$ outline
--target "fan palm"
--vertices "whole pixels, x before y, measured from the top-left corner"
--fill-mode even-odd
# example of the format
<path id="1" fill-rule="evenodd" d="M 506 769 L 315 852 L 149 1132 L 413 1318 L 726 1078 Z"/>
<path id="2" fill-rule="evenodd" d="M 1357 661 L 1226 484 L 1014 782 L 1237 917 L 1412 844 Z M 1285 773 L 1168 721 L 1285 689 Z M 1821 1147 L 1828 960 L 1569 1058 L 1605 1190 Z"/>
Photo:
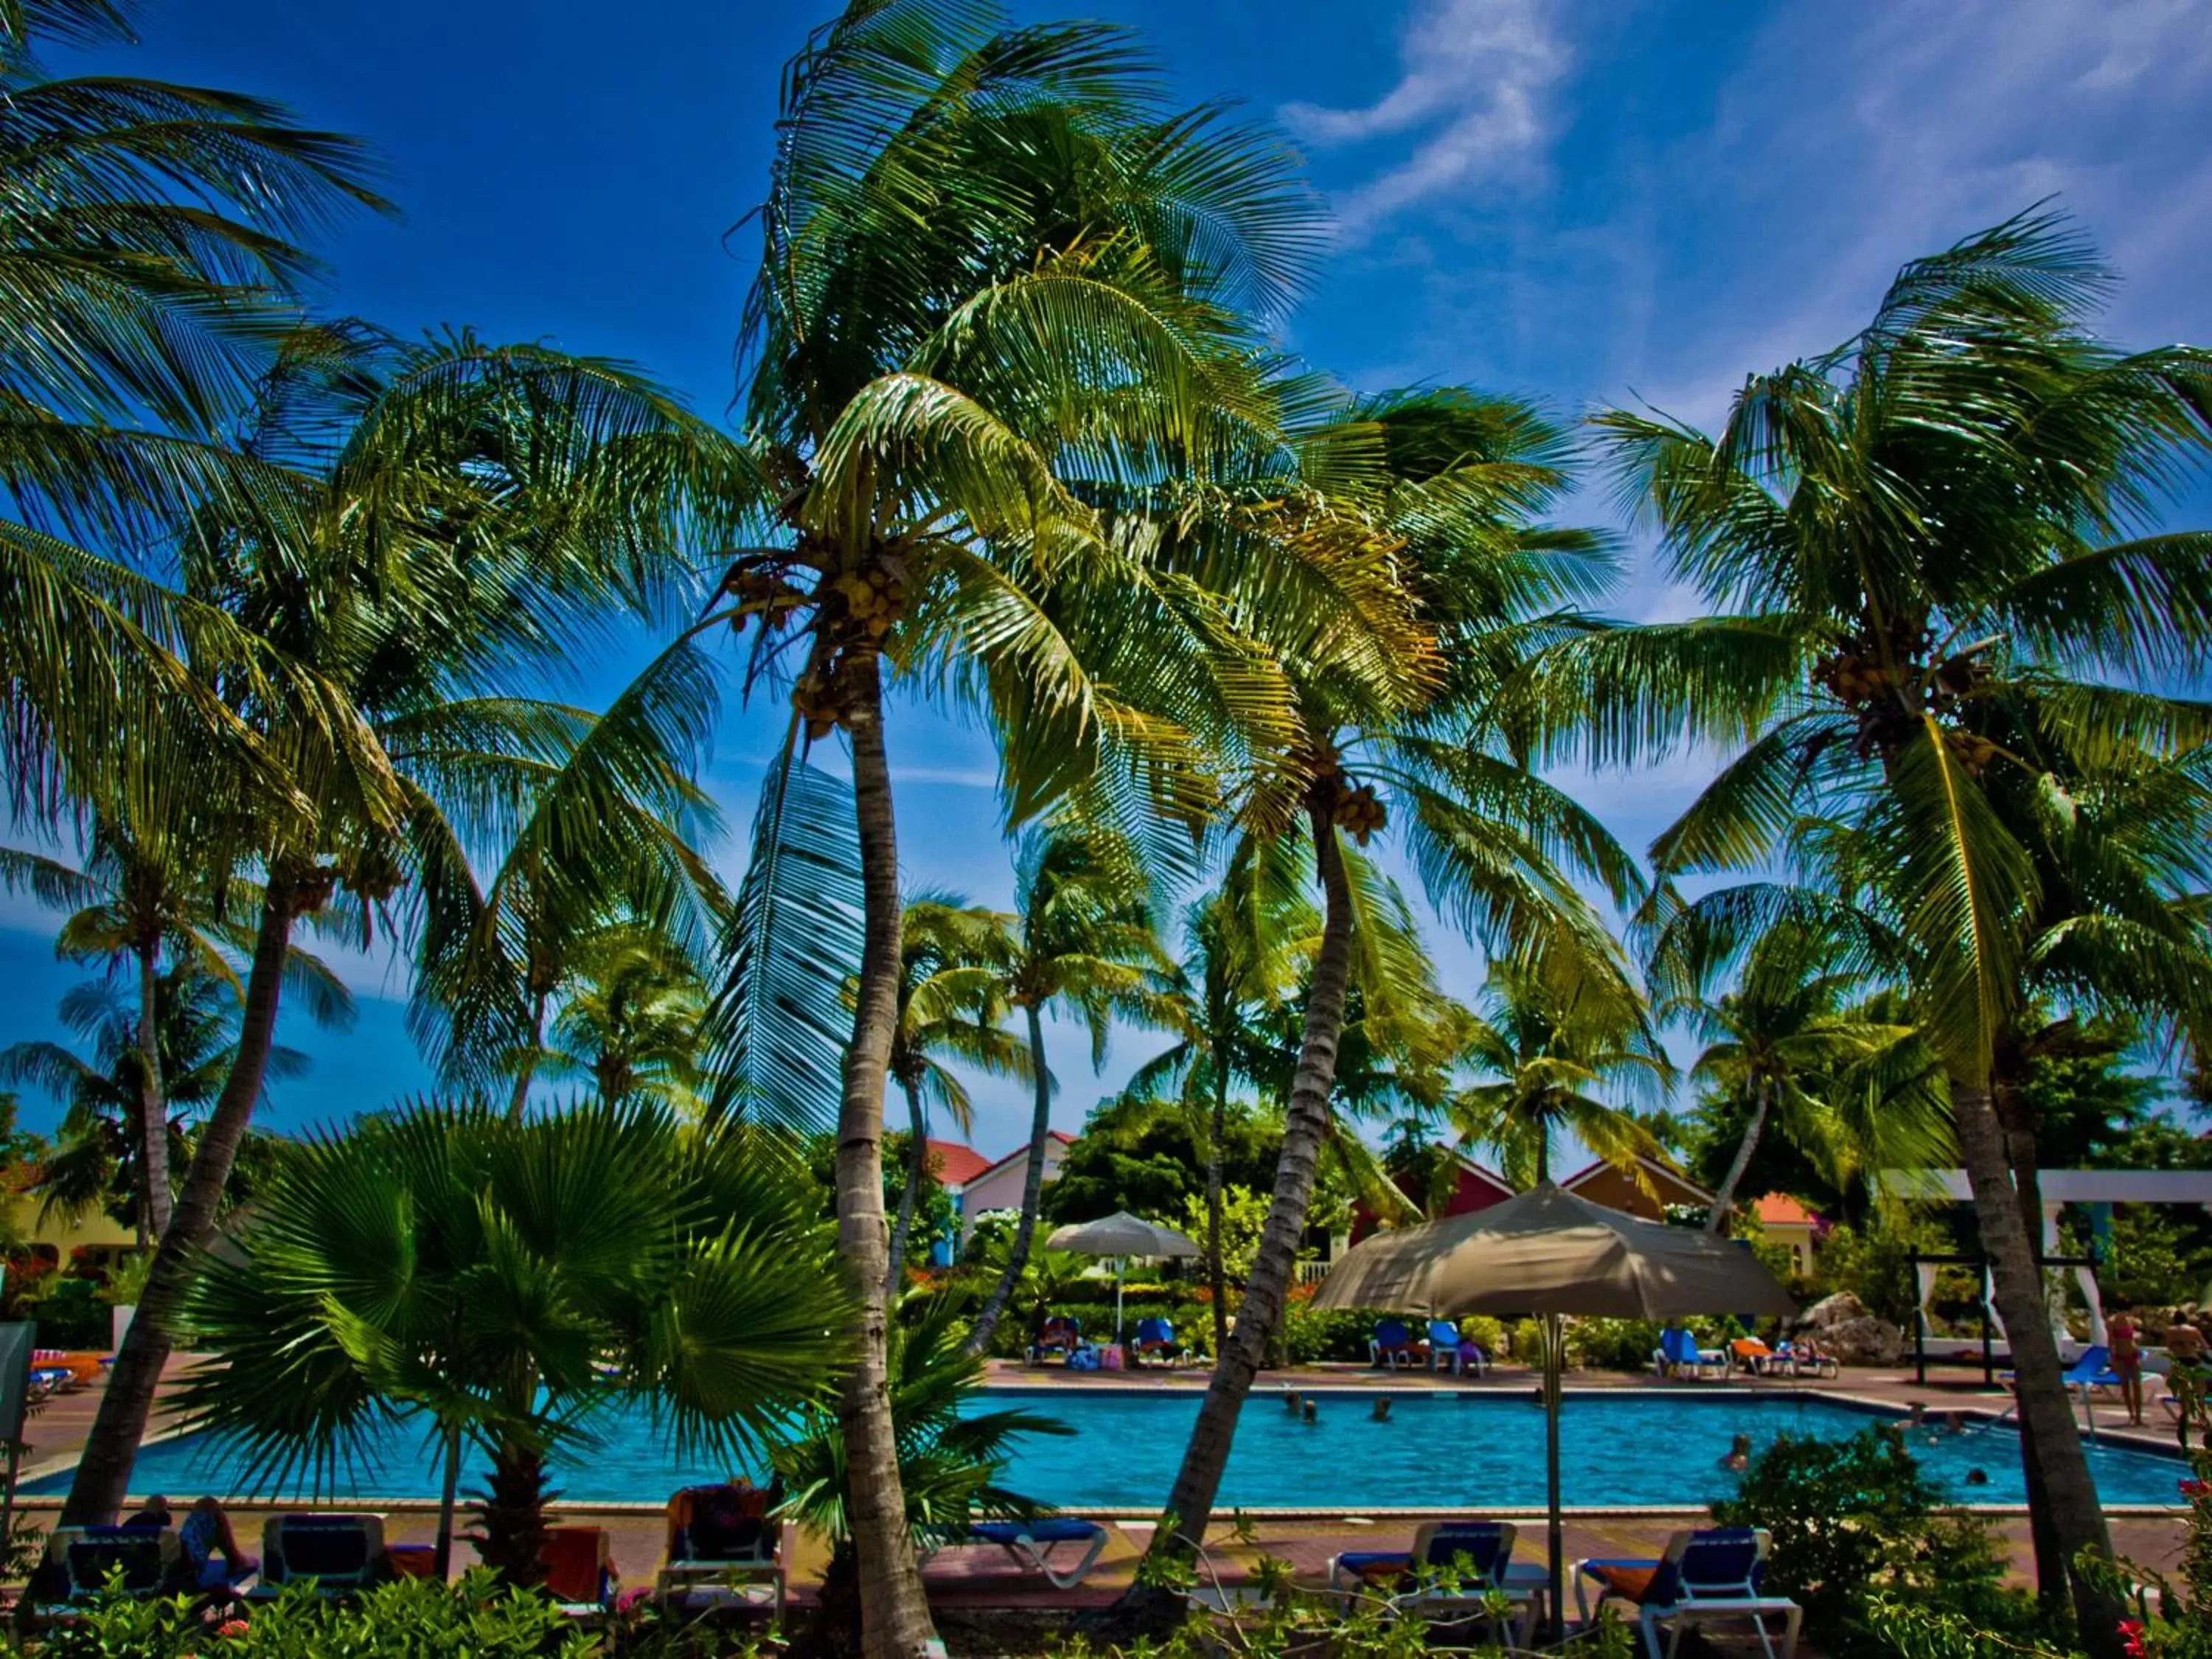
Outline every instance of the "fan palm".
<path id="1" fill-rule="evenodd" d="M 1703 621 L 1628 629 L 1564 647 L 1530 687 L 1603 761 L 1698 738 L 1741 748 L 1653 853 L 1664 869 L 1686 871 L 1755 864 L 1801 822 L 1834 821 L 1860 842 L 1848 860 L 1874 889 L 1910 954 L 1917 1019 L 1948 1073 L 1959 1141 L 2021 1380 L 2021 1411 L 2066 1561 L 2106 1543 L 2101 1511 L 2071 1420 L 1990 1086 L 1993 1054 L 2022 996 L 2042 875 L 2000 799 L 2037 796 L 2063 817 L 2066 792 L 2011 734 L 2032 732 L 2124 770 L 2131 754 L 2154 760 L 2203 743 L 2209 711 L 2155 689 L 2201 669 L 2212 631 L 2212 561 L 2201 532 L 2142 534 L 2163 492 L 2207 437 L 2212 357 L 2185 348 L 2124 356 L 2092 337 L 2087 322 L 2109 278 L 2089 248 L 2055 216 L 2034 211 L 1903 269 L 1866 331 L 1836 352 L 1749 379 L 1717 438 L 1651 414 L 1613 411 L 1597 422 L 1620 455 L 1626 489 L 1659 527 L 1675 573 L 1723 611 Z M 2072 1574 L 2080 1629 L 2100 1659 L 2116 1651 L 2115 1609 L 2089 1578 Z"/>
<path id="2" fill-rule="evenodd" d="M 422 1424 L 445 1455 L 446 1491 L 440 1550 L 448 1549 L 460 1447 L 473 1441 L 490 1456 L 491 1479 L 478 1504 L 482 1554 L 514 1583 L 538 1578 L 548 1453 L 590 1446 L 603 1413 L 627 1407 L 647 1411 L 679 1448 L 721 1458 L 761 1453 L 781 1436 L 789 1413 L 818 1395 L 836 1351 L 837 1296 L 823 1229 L 793 1157 L 743 1127 L 696 1133 L 654 1106 L 593 1102 L 518 1124 L 488 1108 L 421 1104 L 308 1141 L 255 1202 L 254 1224 L 204 1267 L 185 1313 L 200 1361 L 179 1388 L 181 1413 L 242 1453 L 258 1477 L 325 1479 L 392 1425 Z"/>
<path id="3" fill-rule="evenodd" d="M 963 896 L 940 890 L 927 890 L 907 900 L 903 907 L 898 1022 L 890 1054 L 888 1075 L 898 1083 L 908 1109 L 910 1164 L 892 1232 L 889 1257 L 894 1292 L 904 1267 L 915 1204 L 929 1169 L 929 1112 L 933 1106 L 945 1111 L 964 1134 L 972 1128 L 972 1107 L 966 1086 L 947 1062 L 958 1062 L 991 1076 L 1030 1080 L 1036 1063 L 1030 1050 L 1003 1025 L 1009 1009 L 1003 990 L 1004 970 L 1018 951 L 1015 915 L 970 906 Z"/>
<path id="4" fill-rule="evenodd" d="M 657 389 L 620 366 L 531 347 L 492 347 L 464 334 L 408 346 L 352 325 L 304 330 L 289 339 L 234 447 L 285 495 L 285 514 L 238 520 L 216 502 L 192 518 L 181 541 L 184 590 L 296 666 L 325 702 L 313 707 L 260 696 L 251 681 L 219 681 L 231 717 L 290 765 L 291 810 L 270 813 L 235 793 L 204 796 L 200 810 L 227 861 L 258 864 L 261 876 L 237 1061 L 207 1121 L 76 1475 L 66 1510 L 74 1523 L 111 1517 L 119 1504 L 194 1256 L 210 1237 L 224 1182 L 260 1091 L 295 927 L 319 912 L 353 921 L 363 939 L 412 874 L 422 911 L 465 907 L 469 849 L 522 816 L 544 770 L 540 757 L 575 739 L 573 710 L 481 694 L 502 673 L 588 639 L 613 605 L 644 605 L 681 541 L 679 460 L 696 445 L 697 422 Z"/>
<path id="5" fill-rule="evenodd" d="M 1115 1018 L 1159 1026 L 1171 1020 L 1174 1012 L 1164 982 L 1168 964 L 1152 927 L 1146 900 L 1146 884 L 1124 840 L 1109 830 L 1066 825 L 1026 834 L 1016 850 L 1017 923 L 1012 957 L 1006 963 L 1000 993 L 1025 1019 L 1034 1105 L 1021 1206 L 1004 1267 L 978 1313 L 965 1345 L 971 1356 L 987 1353 L 994 1328 L 1025 1267 L 1034 1237 L 1042 1187 L 1054 1087 L 1045 1054 L 1043 1019 L 1048 1012 L 1060 1012 L 1083 1022 L 1090 1033 L 1093 1067 L 1103 1065 Z"/>

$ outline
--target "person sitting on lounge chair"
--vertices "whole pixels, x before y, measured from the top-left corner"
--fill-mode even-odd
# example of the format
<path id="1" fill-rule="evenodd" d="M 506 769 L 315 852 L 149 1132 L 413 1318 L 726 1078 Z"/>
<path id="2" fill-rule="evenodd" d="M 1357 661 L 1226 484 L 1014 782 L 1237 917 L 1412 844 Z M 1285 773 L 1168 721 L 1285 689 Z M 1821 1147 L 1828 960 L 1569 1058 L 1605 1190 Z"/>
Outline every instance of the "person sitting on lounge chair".
<path id="1" fill-rule="evenodd" d="M 259 1571 L 260 1562 L 240 1549 L 231 1520 L 218 1500 L 209 1495 L 194 1501 L 180 1525 L 175 1522 L 167 1497 L 155 1494 L 123 1523 L 128 1526 L 167 1528 L 176 1524 L 181 1553 L 194 1578 L 194 1588 L 204 1590 L 226 1589 Z"/>

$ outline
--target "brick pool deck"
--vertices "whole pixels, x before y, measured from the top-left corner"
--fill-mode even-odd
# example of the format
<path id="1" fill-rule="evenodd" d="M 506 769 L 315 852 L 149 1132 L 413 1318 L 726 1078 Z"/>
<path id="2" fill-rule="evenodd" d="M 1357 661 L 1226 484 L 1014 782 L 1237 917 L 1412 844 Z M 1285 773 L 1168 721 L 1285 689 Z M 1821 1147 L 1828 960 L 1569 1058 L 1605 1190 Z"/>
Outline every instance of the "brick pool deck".
<path id="1" fill-rule="evenodd" d="M 1099 1567 L 1079 1591 L 1060 1592 L 1014 1570 L 1000 1551 L 969 1549 L 948 1552 L 929 1564 L 927 1574 L 933 1605 L 943 1610 L 1014 1607 L 1073 1609 L 1109 1602 L 1127 1582 L 1152 1533 L 1148 1520 L 1112 1521 Z M 1208 1552 L 1222 1583 L 1240 1584 L 1262 1554 L 1288 1560 L 1306 1582 L 1319 1583 L 1330 1557 L 1341 1550 L 1403 1548 L 1419 1522 L 1413 1515 L 1303 1512 L 1253 1516 L 1254 1536 L 1238 1542 L 1225 1521 L 1208 1532 Z M 1910 1367 L 1850 1369 L 1838 1381 L 1668 1382 L 1605 1373 L 1573 1373 L 1570 1389 L 1619 1388 L 1805 1389 L 1897 1410 L 1923 1401 L 1931 1408 L 2001 1412 L 2009 1401 L 2003 1390 L 1983 1388 L 1978 1366 L 1932 1365 L 1927 1384 L 1916 1384 Z M 1255 1392 L 1453 1389 L 1526 1394 L 1536 1382 L 1529 1370 L 1505 1364 L 1478 1383 L 1411 1371 L 1388 1375 L 1358 1365 L 1320 1365 L 1265 1374 Z M 1659 1511 L 1571 1514 L 1564 1523 L 1566 1557 L 1651 1555 L 1675 1528 L 1697 1522 L 1702 1510 Z M 611 1534 L 614 1561 L 625 1584 L 650 1583 L 661 1558 L 664 1530 L 659 1512 L 642 1507 L 561 1507 L 559 1519 L 605 1526 Z M 32 1421 L 27 1474 L 53 1471 L 72 1464 L 98 1408 L 94 1390 L 50 1399 Z M 1068 1392 L 1136 1387 L 1168 1392 L 1202 1392 L 1207 1372 L 1071 1373 L 993 1361 L 993 1383 Z M 2178 1516 L 2113 1511 L 2110 1520 L 2116 1549 L 2148 1567 L 2167 1571 L 2178 1562 L 2183 1531 Z M 393 1542 L 430 1542 L 434 1528 L 434 1504 L 382 1504 Z M 799 1539 L 792 1579 L 799 1600 L 818 1578 L 828 1555 L 820 1540 Z M 2098 1434 L 2171 1451 L 2171 1432 L 2138 1436 L 2115 1428 L 2118 1410 L 2108 1402 L 2098 1407 Z M 1996 1522 L 2010 1548 L 2016 1578 L 2029 1559 L 2024 1517 L 2000 1512 Z M 234 1505 L 242 1542 L 258 1538 L 261 1517 L 283 1505 Z M 32 1498 L 20 1501 L 35 1523 L 50 1526 L 58 1499 Z M 1542 1550 L 1540 1521 L 1534 1524 L 1536 1552 Z"/>

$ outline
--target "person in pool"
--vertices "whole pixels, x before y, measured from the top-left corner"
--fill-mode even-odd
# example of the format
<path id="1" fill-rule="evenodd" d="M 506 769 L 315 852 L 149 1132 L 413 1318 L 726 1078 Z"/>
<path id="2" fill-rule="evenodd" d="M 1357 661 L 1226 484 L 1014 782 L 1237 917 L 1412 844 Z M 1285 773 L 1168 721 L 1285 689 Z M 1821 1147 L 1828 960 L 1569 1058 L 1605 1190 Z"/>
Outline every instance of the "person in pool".
<path id="1" fill-rule="evenodd" d="M 1725 1470 L 1740 1473 L 1747 1468 L 1751 1456 L 1751 1437 L 1745 1433 L 1738 1433 L 1734 1437 L 1730 1449 L 1719 1462 L 1719 1466 Z"/>

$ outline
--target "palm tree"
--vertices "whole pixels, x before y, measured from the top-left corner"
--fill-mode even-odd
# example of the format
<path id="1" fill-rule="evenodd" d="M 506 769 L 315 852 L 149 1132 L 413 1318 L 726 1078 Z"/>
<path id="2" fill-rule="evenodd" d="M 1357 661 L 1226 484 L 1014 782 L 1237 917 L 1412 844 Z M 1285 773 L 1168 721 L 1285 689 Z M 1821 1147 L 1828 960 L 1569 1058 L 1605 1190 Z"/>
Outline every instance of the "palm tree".
<path id="1" fill-rule="evenodd" d="M 787 1415 L 818 1395 L 838 1352 L 827 1237 L 791 1152 L 755 1130 L 691 1131 L 655 1106 L 594 1102 L 520 1123 L 485 1108 L 420 1104 L 308 1141 L 255 1202 L 255 1224 L 208 1264 L 188 1300 L 185 1324 L 202 1354 L 177 1394 L 184 1419 L 221 1436 L 270 1478 L 328 1478 L 381 1427 L 418 1421 L 432 1431 L 447 1468 L 439 1549 L 448 1553 L 460 1448 L 473 1441 L 491 1457 L 490 1486 L 478 1500 L 482 1555 L 514 1583 L 538 1582 L 549 1451 L 591 1445 L 598 1414 L 630 1404 L 652 1411 L 680 1447 L 720 1461 L 781 1439 Z"/>
<path id="2" fill-rule="evenodd" d="M 135 1225 L 141 1250 L 149 1243 L 149 1217 L 158 1210 L 150 1192 L 188 1149 L 190 1121 L 212 1105 L 234 1060 L 239 1007 L 235 985 L 188 960 L 156 976 L 151 1008 L 156 1060 L 167 1087 L 155 1100 L 156 1121 L 149 1127 L 142 1120 L 150 1096 L 144 1085 L 146 1005 L 126 1002 L 112 980 L 95 980 L 73 988 L 61 1000 L 60 1021 L 88 1049 L 88 1055 L 52 1041 L 24 1041 L 0 1052 L 0 1079 L 41 1087 L 66 1109 L 39 1186 L 42 1210 L 76 1217 L 97 1207 Z M 279 1044 L 272 1048 L 266 1075 L 273 1080 L 299 1075 L 308 1065 L 305 1054 Z M 159 1140 L 165 1155 L 158 1163 L 145 1157 L 147 1145 Z M 350 1010 L 349 999 L 331 1011 Z"/>
<path id="3" fill-rule="evenodd" d="M 1066 1424 L 1021 1408 L 976 1409 L 986 1392 L 985 1364 L 964 1347 L 958 1301 L 939 1295 L 894 1326 L 890 1350 L 891 1396 L 908 1528 L 917 1550 L 963 1539 L 975 1520 L 1034 1517 L 1043 1506 L 1002 1484 L 1013 1441 L 1026 1434 L 1073 1434 Z M 850 1462 L 837 1413 L 816 1406 L 775 1452 L 775 1470 L 787 1498 L 779 1513 L 831 1543 L 832 1553 L 823 1577 L 815 1643 L 830 1652 L 854 1646 L 859 1565 L 849 1513 Z"/>
<path id="4" fill-rule="evenodd" d="M 1396 816 L 1430 895 L 1449 917 L 1549 984 L 1584 983 L 1589 995 L 1632 1002 L 1625 962 L 1567 870 L 1593 873 L 1623 902 L 1641 891 L 1635 867 L 1593 817 L 1522 766 L 1493 699 L 1513 661 L 1564 623 L 1561 611 L 1601 586 L 1608 565 L 1592 538 L 1534 526 L 1565 488 L 1564 436 L 1523 405 L 1444 388 L 1339 404 L 1310 447 L 1335 464 L 1329 495 L 1299 489 L 1295 518 L 1277 508 L 1233 536 L 1220 524 L 1205 556 L 1275 570 L 1288 588 L 1317 553 L 1364 536 L 1389 548 L 1397 578 L 1353 586 L 1359 629 L 1337 612 L 1325 636 L 1295 629 L 1296 614 L 1268 620 L 1299 641 L 1285 656 L 1299 689 L 1302 734 L 1282 763 L 1261 774 L 1242 809 L 1279 870 L 1309 856 L 1322 896 L 1322 918 L 1273 1200 L 1237 1328 L 1218 1362 L 1168 1504 L 1177 1522 L 1157 1534 L 1152 1548 L 1171 1557 L 1196 1549 L 1212 1508 L 1239 1410 L 1282 1316 L 1330 1115 L 1330 1095 L 1354 969 L 1367 990 L 1422 977 L 1381 958 L 1414 947 L 1380 909 L 1386 888 L 1354 877 L 1340 836 L 1364 841 Z M 1129 1611 L 1149 1620 L 1170 1614 L 1167 1599 L 1140 1586 Z"/>
<path id="5" fill-rule="evenodd" d="M 970 906 L 963 896 L 944 890 L 927 890 L 908 899 L 903 907 L 898 1022 L 892 1045 L 888 1073 L 899 1085 L 908 1109 L 910 1164 L 891 1236 L 889 1259 L 893 1279 L 887 1293 L 896 1294 L 919 1193 L 929 1172 L 929 1113 L 933 1105 L 944 1110 L 964 1133 L 972 1128 L 972 1108 L 967 1088 L 946 1061 L 969 1066 L 990 1076 L 1030 1080 L 1035 1063 L 1030 1049 L 1003 1026 L 1009 1008 L 1003 989 L 1005 970 L 1018 951 L 1014 915 Z"/>
<path id="6" fill-rule="evenodd" d="M 620 367 L 531 347 L 490 347 L 465 334 L 408 346 L 353 325 L 301 331 L 261 385 L 259 408 L 234 439 L 237 453 L 284 496 L 284 514 L 240 520 L 215 502 L 185 526 L 184 589 L 296 670 L 301 697 L 266 697 L 250 679 L 220 681 L 228 713 L 263 751 L 288 757 L 291 791 L 282 811 L 234 791 L 204 796 L 201 808 L 226 861 L 261 870 L 237 1060 L 207 1120 L 76 1473 L 66 1510 L 74 1524 L 112 1516 L 118 1509 L 195 1258 L 211 1236 L 223 1187 L 261 1089 L 296 927 L 320 912 L 351 922 L 364 942 L 405 890 L 410 874 L 424 910 L 454 909 L 469 884 L 467 848 L 518 815 L 575 722 L 558 706 L 477 694 L 518 660 L 581 642 L 615 605 L 649 605 L 658 574 L 680 550 L 672 492 L 682 453 L 697 447 L 697 422 L 657 389 Z M 571 819 L 589 815 L 596 803 L 571 800 Z M 696 702 L 703 666 L 679 695 Z"/>
<path id="7" fill-rule="evenodd" d="M 1094 1069 L 1103 1063 L 1115 1018 L 1160 1025 L 1173 1018 L 1164 982 L 1167 963 L 1153 931 L 1146 900 L 1146 884 L 1126 843 L 1111 831 L 1064 826 L 1026 835 L 1017 847 L 1017 929 L 1013 956 L 1006 964 L 1000 993 L 1025 1019 L 1034 1104 L 1022 1203 L 1006 1262 L 965 1342 L 969 1355 L 986 1354 L 995 1327 L 1026 1266 L 1037 1219 L 1048 1140 L 1054 1084 L 1046 1059 L 1043 1019 L 1048 1012 L 1060 1012 L 1080 1020 L 1089 1030 Z"/>
<path id="8" fill-rule="evenodd" d="M 1662 1005 L 1662 1012 L 1684 1018 L 1704 1044 L 1692 1073 L 1750 1106 L 1749 1116 L 1711 1210 L 1706 1231 L 1719 1233 L 1733 1211 L 1735 1195 L 1771 1119 L 1841 1186 L 1850 1176 L 1846 1164 L 1885 1168 L 1930 1167 L 1948 1162 L 1949 1137 L 1934 1068 L 1912 1026 L 1875 1019 L 1857 1001 L 1870 987 L 1866 973 L 1839 965 L 1837 941 L 1800 920 L 1762 933 L 1745 951 L 1732 989 L 1715 999 L 1687 988 Z M 1683 953 L 1684 935 L 1697 932 L 1695 907 L 1655 949 L 1659 962 Z M 1695 986 L 1707 978 L 1705 964 L 1685 960 L 1686 977 Z M 1879 1099 L 1881 1110 L 1859 1112 L 1856 1104 Z"/>
<path id="9" fill-rule="evenodd" d="M 1228 1295 L 1222 1261 L 1223 1149 L 1233 1081 L 1255 1081 L 1272 1044 L 1269 1017 L 1284 1007 L 1296 981 L 1298 946 L 1319 924 L 1303 891 L 1261 891 L 1256 860 L 1249 857 L 1233 862 L 1220 888 L 1185 911 L 1182 952 L 1170 989 L 1179 1040 L 1135 1072 L 1124 1087 L 1120 1103 L 1129 1112 L 1151 1112 L 1175 1102 L 1206 1162 L 1206 1261 L 1217 1354 L 1227 1342 Z"/>
<path id="10" fill-rule="evenodd" d="M 775 546 L 738 551 L 727 580 L 738 619 L 757 617 L 757 666 L 795 655 L 794 712 L 811 741 L 842 731 L 851 745 L 866 929 L 837 1123 L 842 1251 L 867 1296 L 843 1424 L 854 1468 L 852 1512 L 869 1654 L 911 1659 L 930 1639 L 929 1619 L 902 1514 L 887 1390 L 881 1130 L 901 957 L 896 842 L 884 732 L 884 665 L 982 712 L 1002 741 L 1009 821 L 1018 823 L 1100 780 L 1122 798 L 1200 816 L 1212 801 L 1209 745 L 1218 735 L 1286 735 L 1280 677 L 1203 587 L 1162 577 L 1143 526 L 1120 526 L 1091 504 L 1223 444 L 1224 432 L 1272 420 L 1248 316 L 1276 316 L 1318 246 L 1316 208 L 1273 136 L 1167 106 L 1145 60 L 1116 30 L 1079 23 L 1012 31 L 989 0 L 866 0 L 815 36 L 787 73 L 777 156 L 760 216 L 766 246 L 743 338 L 752 450 L 777 506 Z"/>
<path id="11" fill-rule="evenodd" d="M 1504 1173 L 1519 1186 L 1551 1181 L 1551 1151 L 1563 1133 L 1573 1137 L 1599 1158 L 1642 1181 L 1638 1160 L 1658 1154 L 1658 1143 L 1644 1121 L 1606 1094 L 1632 1097 L 1668 1083 L 1672 1069 L 1649 1023 L 1613 995 L 1563 996 L 1523 969 L 1502 963 L 1493 966 L 1463 1058 L 1495 1080 L 1469 1085 L 1455 1094 L 1447 1111 L 1462 1144 L 1480 1144 L 1498 1155 Z"/>
<path id="12" fill-rule="evenodd" d="M 612 1103 L 636 1097 L 652 1100 L 681 1117 L 696 1119 L 704 1114 L 708 1081 L 699 1063 L 698 1036 L 708 1000 L 696 959 L 655 927 L 635 919 L 612 922 L 581 942 L 573 990 L 553 1022 L 553 1055 L 559 1075 L 586 1078 L 596 1097 Z"/>
<path id="13" fill-rule="evenodd" d="M 547 1049 L 549 1027 L 596 1017 L 570 1007 L 633 945 L 659 957 L 665 971 L 698 976 L 727 920 L 731 902 L 700 848 L 719 834 L 719 816 L 691 777 L 719 713 L 714 667 L 690 643 L 681 641 L 656 658 L 600 712 L 502 695 L 448 702 L 385 729 L 400 765 L 410 768 L 419 756 L 443 779 L 469 789 L 496 791 L 515 823 L 481 888 L 461 847 L 441 847 L 428 864 L 410 1028 L 452 1087 L 507 1086 L 511 1115 L 520 1115 Z M 495 732 L 495 747 L 482 746 L 478 732 Z"/>
<path id="14" fill-rule="evenodd" d="M 1603 762 L 1698 738 L 1741 747 L 1716 781 L 1653 849 L 1663 871 L 1738 867 L 1758 861 L 1798 823 L 1833 823 L 1858 844 L 1844 860 L 1875 894 L 1909 955 L 1917 1020 L 1948 1072 L 1959 1142 L 2019 1376 L 2024 1448 L 2039 1465 L 2041 1500 L 2066 1563 L 2108 1545 L 2101 1510 L 2071 1419 L 1991 1081 L 1996 1050 L 2024 994 L 2044 872 L 2001 802 L 2008 795 L 2063 817 L 2067 787 L 2009 733 L 2035 732 L 2113 773 L 2203 743 L 2204 711 L 2159 693 L 2201 668 L 2212 630 L 2212 564 L 2203 533 L 2143 533 L 2161 494 L 2206 441 L 2212 357 L 2185 347 L 2124 356 L 2087 331 L 2109 275 L 2060 218 L 2036 210 L 1902 270 L 1867 331 L 1837 351 L 1748 380 L 1717 438 L 1652 414 L 1617 411 L 1599 418 L 1632 493 L 1659 526 L 1675 573 L 1723 611 L 1708 620 L 1621 631 L 1564 647 L 1528 686 L 1533 699 L 1583 728 L 1583 750 Z M 2116 1608 L 2091 1577 L 2069 1571 L 2079 1630 L 2098 1659 L 2117 1655 Z"/>
<path id="15" fill-rule="evenodd" d="M 0 677 L 12 715 L 0 736 L 0 761 L 17 809 L 49 819 L 64 806 L 98 805 L 113 824 L 140 828 L 125 806 L 155 788 L 180 796 L 251 783 L 284 799 L 286 757 L 262 750 L 212 689 L 222 673 L 278 702 L 314 694 L 217 610 L 149 579 L 141 566 L 87 548 L 167 548 L 179 515 L 212 499 L 244 518 L 282 512 L 265 477 L 216 440 L 224 422 L 246 404 L 314 262 L 295 241 L 352 207 L 387 208 L 367 183 L 374 170 L 358 141 L 299 127 L 279 106 L 240 94 L 120 76 L 55 76 L 34 52 L 41 42 L 100 46 L 130 40 L 129 7 L 104 0 L 19 0 L 0 15 L 0 282 L 11 347 L 0 368 L 0 470 L 9 506 L 0 520 Z"/>

